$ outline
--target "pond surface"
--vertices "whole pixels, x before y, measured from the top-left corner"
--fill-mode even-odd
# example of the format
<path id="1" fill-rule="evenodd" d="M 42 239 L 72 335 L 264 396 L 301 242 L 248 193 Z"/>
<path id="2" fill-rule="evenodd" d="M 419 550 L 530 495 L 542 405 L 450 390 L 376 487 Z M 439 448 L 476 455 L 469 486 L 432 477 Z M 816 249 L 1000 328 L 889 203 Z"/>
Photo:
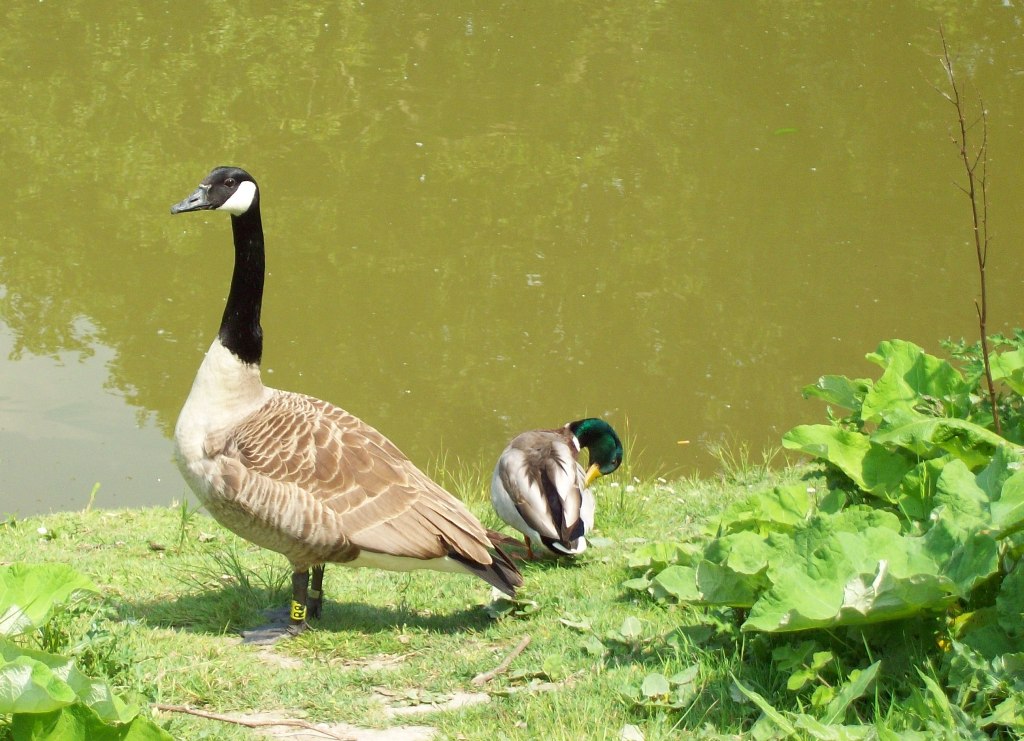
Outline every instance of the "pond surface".
<path id="1" fill-rule="evenodd" d="M 241 164 L 261 181 L 269 267 L 264 315 L 266 383 L 330 399 L 380 428 L 419 464 L 489 466 L 514 433 L 602 415 L 633 441 L 635 474 L 713 472 L 709 445 L 749 446 L 755 460 L 794 424 L 824 420 L 822 404 L 801 399 L 800 389 L 824 373 L 872 376 L 864 355 L 886 338 L 905 337 L 939 353 L 941 338 L 975 337 L 976 272 L 960 163 L 950 137 L 955 112 L 934 87 L 944 87 L 937 27 L 942 23 L 973 102 L 980 91 L 989 110 L 992 332 L 1020 325 L 1024 123 L 1024 13 L 1019 4 L 718 2 L 445 3 L 442 10 L 402 3 L 236 2 L 13 2 L 0 8 L 0 195 L 5 206 L 0 256 L 0 514 L 84 508 L 97 482 L 95 507 L 168 504 L 187 495 L 171 459 L 171 431 L 196 369 L 218 326 L 231 270 L 230 226 L 224 215 L 168 215 L 215 164 Z"/>

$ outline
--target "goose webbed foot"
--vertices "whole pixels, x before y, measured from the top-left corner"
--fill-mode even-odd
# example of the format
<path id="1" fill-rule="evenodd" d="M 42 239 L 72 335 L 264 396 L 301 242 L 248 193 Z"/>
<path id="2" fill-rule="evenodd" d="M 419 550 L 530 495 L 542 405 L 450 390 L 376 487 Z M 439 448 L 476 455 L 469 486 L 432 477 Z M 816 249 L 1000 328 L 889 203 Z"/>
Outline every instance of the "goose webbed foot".
<path id="1" fill-rule="evenodd" d="M 268 622 L 255 628 L 241 631 L 243 644 L 264 645 L 272 645 L 282 640 L 293 636 L 300 632 L 295 630 L 291 621 L 289 608 L 280 607 L 264 611 Z"/>
<path id="2" fill-rule="evenodd" d="M 289 636 L 297 636 L 311 629 L 308 623 L 304 621 L 297 623 L 291 623 L 287 626 L 286 631 Z"/>

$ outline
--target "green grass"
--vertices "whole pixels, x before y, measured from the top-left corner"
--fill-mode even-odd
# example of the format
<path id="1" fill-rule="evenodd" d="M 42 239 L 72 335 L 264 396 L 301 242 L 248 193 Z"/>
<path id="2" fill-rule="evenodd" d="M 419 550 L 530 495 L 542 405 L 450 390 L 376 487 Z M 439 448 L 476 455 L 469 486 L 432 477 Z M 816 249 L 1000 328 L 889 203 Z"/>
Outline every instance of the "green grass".
<path id="1" fill-rule="evenodd" d="M 619 586 L 630 577 L 627 555 L 643 542 L 694 537 L 718 511 L 748 491 L 756 474 L 766 478 L 795 476 L 745 464 L 741 484 L 728 484 L 726 475 L 713 480 L 641 481 L 617 475 L 599 481 L 597 544 L 574 563 L 526 563 L 519 604 L 496 620 L 489 615 L 490 588 L 475 578 L 421 572 L 402 574 L 328 566 L 325 581 L 326 604 L 316 630 L 266 649 L 239 644 L 238 631 L 262 623 L 264 609 L 285 604 L 290 577 L 285 559 L 247 544 L 188 506 L 120 511 L 86 510 L 0 524 L 0 562 L 66 561 L 93 579 L 107 597 L 103 604 L 89 603 L 60 618 L 46 638 L 50 650 L 74 654 L 89 672 L 105 676 L 120 693 L 139 702 L 186 705 L 217 713 L 277 711 L 294 718 L 379 728 L 405 724 L 432 725 L 442 738 L 619 738 L 625 725 L 637 726 L 647 739 L 741 733 L 760 713 L 731 693 L 730 671 L 761 687 L 773 685 L 769 662 L 744 666 L 745 641 L 665 642 L 664 636 L 701 616 L 676 606 L 661 604 Z M 635 707 L 623 693 L 653 671 L 671 675 L 694 663 L 699 667 L 700 698 L 684 711 Z M 172 712 L 156 716 L 176 738 L 259 739 L 255 730 Z M 447 481 L 488 525 L 497 525 L 486 499 L 487 472 L 459 469 Z M 411 716 L 392 716 L 388 707 L 428 706 L 460 693 L 489 693 L 489 703 Z M 473 677 L 496 668 L 527 634 L 532 641 L 504 672 L 482 687 L 472 684 Z M 620 633 L 626 618 L 636 618 L 640 629 L 624 637 Z"/>

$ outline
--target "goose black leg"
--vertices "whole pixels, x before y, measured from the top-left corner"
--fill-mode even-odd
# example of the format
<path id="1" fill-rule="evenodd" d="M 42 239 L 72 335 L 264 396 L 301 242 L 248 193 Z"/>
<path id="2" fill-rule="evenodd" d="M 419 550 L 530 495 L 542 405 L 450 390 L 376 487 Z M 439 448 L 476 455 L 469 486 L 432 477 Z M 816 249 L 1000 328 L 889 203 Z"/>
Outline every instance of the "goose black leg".
<path id="1" fill-rule="evenodd" d="M 298 635 L 309 627 L 306 621 L 307 613 L 307 605 L 309 581 L 310 577 L 309 570 L 293 572 L 292 579 L 293 590 L 290 611 L 289 634 Z"/>
<path id="2" fill-rule="evenodd" d="M 309 627 L 306 621 L 308 610 L 307 603 L 309 588 L 309 570 L 292 572 L 292 596 L 288 611 L 276 610 L 269 624 L 250 630 L 242 631 L 243 643 L 261 645 L 271 645 L 283 639 L 301 634 Z M 314 575 L 317 585 L 322 579 L 322 567 L 319 578 Z"/>
<path id="3" fill-rule="evenodd" d="M 322 586 L 325 566 L 322 564 L 313 566 L 312 571 L 312 582 L 308 591 L 307 606 L 307 617 L 320 619 L 322 612 L 322 605 L 323 601 Z"/>

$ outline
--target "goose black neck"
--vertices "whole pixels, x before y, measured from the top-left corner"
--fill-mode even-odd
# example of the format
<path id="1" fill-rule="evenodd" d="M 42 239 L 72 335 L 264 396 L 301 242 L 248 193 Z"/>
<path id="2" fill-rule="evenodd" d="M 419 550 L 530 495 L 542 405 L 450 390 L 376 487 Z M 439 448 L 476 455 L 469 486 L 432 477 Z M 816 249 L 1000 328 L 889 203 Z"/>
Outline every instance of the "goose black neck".
<path id="1" fill-rule="evenodd" d="M 257 202 L 247 212 L 231 218 L 235 251 L 235 260 L 230 289 L 218 336 L 222 344 L 245 363 L 259 365 L 262 355 L 262 329 L 260 323 L 265 267 L 264 239 L 261 218 Z"/>

